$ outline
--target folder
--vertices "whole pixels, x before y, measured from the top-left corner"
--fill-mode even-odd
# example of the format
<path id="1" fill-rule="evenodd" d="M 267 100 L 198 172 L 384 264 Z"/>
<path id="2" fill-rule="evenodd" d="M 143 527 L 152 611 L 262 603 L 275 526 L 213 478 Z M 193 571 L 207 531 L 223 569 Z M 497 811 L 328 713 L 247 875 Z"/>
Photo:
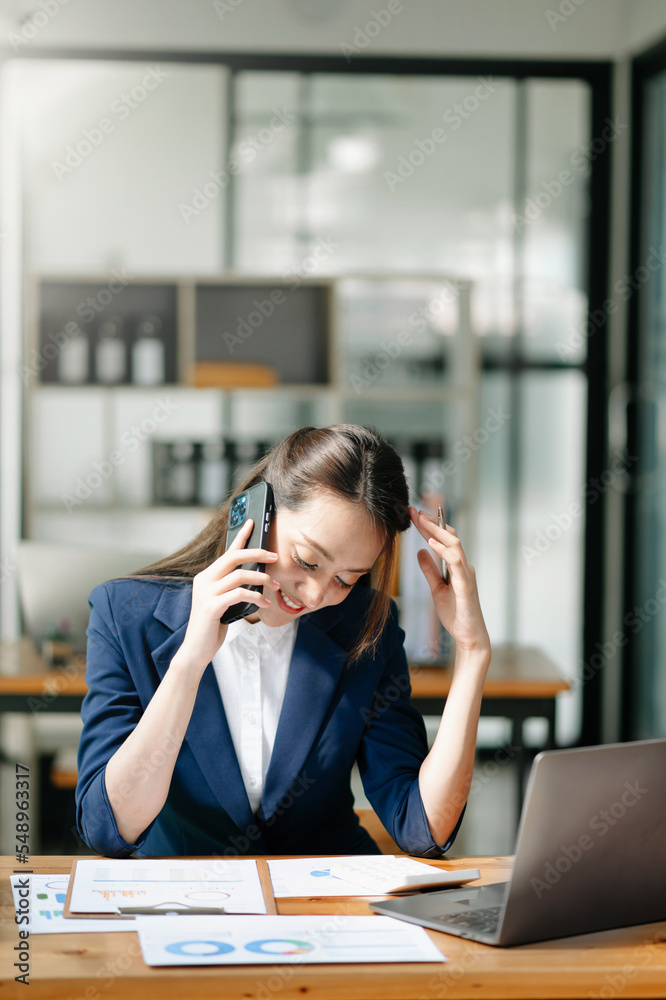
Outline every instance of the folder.
<path id="1" fill-rule="evenodd" d="M 263 859 L 227 859 L 219 857 L 179 858 L 131 858 L 122 860 L 122 867 L 113 859 L 102 857 L 74 860 L 63 910 L 63 918 L 125 919 L 136 914 L 148 914 L 255 913 L 277 914 L 267 862 Z M 196 876 L 190 880 L 184 877 L 191 867 L 194 874 L 202 868 L 208 870 L 217 864 L 223 865 L 222 875 L 229 874 L 228 868 L 239 877 L 229 879 L 229 892 L 220 892 L 219 885 L 225 878 L 202 879 Z M 99 879 L 91 878 L 91 866 L 97 866 L 96 871 L 110 877 L 104 880 L 105 890 L 93 885 Z M 174 881 L 164 878 L 165 861 L 178 876 Z M 245 889 L 245 900 L 239 910 L 239 896 L 234 894 L 234 888 L 239 885 L 240 896 Z M 152 868 L 159 877 L 153 880 L 145 878 Z M 130 878 L 133 868 L 141 877 L 135 881 Z M 188 885 L 188 898 L 183 898 L 183 885 Z M 120 871 L 124 874 L 121 879 L 113 876 Z M 156 882 L 160 883 L 159 893 L 154 887 Z M 148 888 L 136 890 L 137 884 Z M 78 908 L 72 910 L 72 899 Z M 238 869 L 238 865 L 251 867 Z"/>

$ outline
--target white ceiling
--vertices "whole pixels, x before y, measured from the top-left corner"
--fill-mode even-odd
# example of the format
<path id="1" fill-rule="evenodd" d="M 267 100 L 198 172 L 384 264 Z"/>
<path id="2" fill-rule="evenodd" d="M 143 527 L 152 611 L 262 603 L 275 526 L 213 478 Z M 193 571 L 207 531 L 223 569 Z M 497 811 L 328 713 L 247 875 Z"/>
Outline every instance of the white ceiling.
<path id="1" fill-rule="evenodd" d="M 358 52 L 370 55 L 411 53 L 419 55 L 586 59 L 616 58 L 647 48 L 666 34 L 666 0 L 0 0 L 0 46 L 26 53 L 35 48 L 64 47 L 114 49 L 267 51 L 342 54 L 344 45 L 353 45 L 356 35 Z M 385 23 L 366 44 L 358 33 L 373 19 L 373 12 L 379 12 Z M 27 17 L 29 39 L 16 35 Z M 34 33 L 30 20 L 37 14 L 37 29 Z M 395 11 L 387 22 L 389 1 Z M 44 15 L 44 9 L 58 8 L 56 13 Z"/>

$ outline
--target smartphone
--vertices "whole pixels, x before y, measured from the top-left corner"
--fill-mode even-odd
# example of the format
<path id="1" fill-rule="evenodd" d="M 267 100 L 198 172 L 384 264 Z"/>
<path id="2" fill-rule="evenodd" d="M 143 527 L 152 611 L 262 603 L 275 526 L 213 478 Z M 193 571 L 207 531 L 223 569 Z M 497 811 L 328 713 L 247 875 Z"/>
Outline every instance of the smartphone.
<path id="1" fill-rule="evenodd" d="M 269 530 L 274 510 L 273 490 L 268 482 L 261 482 L 234 496 L 230 506 L 225 548 L 226 552 L 247 520 L 252 519 L 254 527 L 244 548 L 267 548 Z M 247 601 L 230 606 L 220 619 L 222 624 L 229 624 L 247 616 L 258 610 L 258 606 Z M 247 563 L 242 567 L 251 570 L 265 571 L 265 564 Z M 252 585 L 246 589 L 262 592 L 262 586 Z"/>

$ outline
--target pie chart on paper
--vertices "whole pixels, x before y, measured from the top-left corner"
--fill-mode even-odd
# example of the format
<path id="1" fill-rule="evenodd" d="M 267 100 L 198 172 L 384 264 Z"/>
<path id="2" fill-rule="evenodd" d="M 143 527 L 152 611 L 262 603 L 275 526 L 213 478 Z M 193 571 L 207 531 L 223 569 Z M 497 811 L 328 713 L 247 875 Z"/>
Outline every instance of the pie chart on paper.
<path id="1" fill-rule="evenodd" d="M 245 946 L 246 950 L 259 954 L 278 955 L 297 955 L 308 954 L 314 950 L 314 945 L 309 942 L 293 939 L 265 939 L 248 942 Z"/>
<path id="2" fill-rule="evenodd" d="M 215 940 L 195 940 L 189 940 L 172 942 L 165 945 L 165 950 L 173 954 L 185 956 L 202 956 L 202 957 L 227 954 L 234 951 L 234 946 L 226 942 Z"/>

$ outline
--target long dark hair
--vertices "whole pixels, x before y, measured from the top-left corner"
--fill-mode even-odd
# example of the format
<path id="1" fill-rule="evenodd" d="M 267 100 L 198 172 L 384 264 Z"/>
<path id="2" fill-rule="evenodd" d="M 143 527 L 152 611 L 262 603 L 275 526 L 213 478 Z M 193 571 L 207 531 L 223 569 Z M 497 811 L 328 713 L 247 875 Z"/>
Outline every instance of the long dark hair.
<path id="1" fill-rule="evenodd" d="M 362 504 L 371 518 L 374 527 L 384 537 L 384 545 L 372 571 L 371 582 L 375 590 L 366 618 L 364 628 L 349 656 L 350 662 L 364 654 L 374 652 L 389 613 L 391 584 L 395 565 L 398 533 L 410 527 L 408 489 L 401 459 L 393 448 L 376 430 L 349 424 L 340 424 L 321 428 L 305 427 L 294 432 L 268 452 L 250 471 L 234 492 L 241 492 L 261 481 L 268 481 L 273 487 L 276 511 L 283 507 L 293 511 L 300 509 L 318 492 L 330 491 L 354 503 Z M 218 558 L 224 550 L 231 497 L 218 510 L 201 532 L 180 550 L 137 571 L 131 575 L 190 579 Z"/>

